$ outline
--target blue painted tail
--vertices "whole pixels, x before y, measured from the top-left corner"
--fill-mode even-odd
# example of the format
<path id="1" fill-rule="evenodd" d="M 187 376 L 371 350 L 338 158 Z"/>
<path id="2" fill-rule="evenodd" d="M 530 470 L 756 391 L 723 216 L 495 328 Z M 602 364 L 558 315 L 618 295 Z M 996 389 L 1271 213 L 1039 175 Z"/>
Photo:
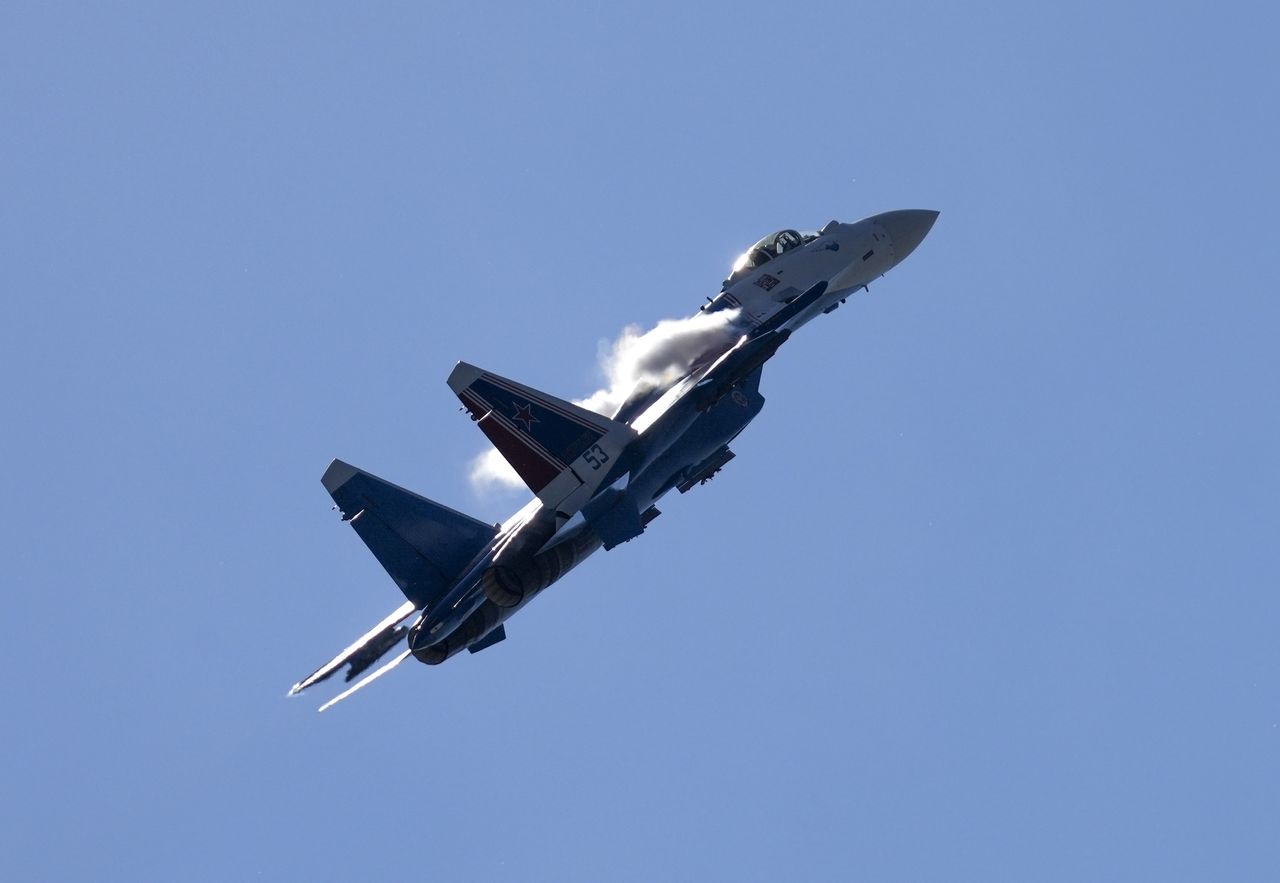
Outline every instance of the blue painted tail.
<path id="1" fill-rule="evenodd" d="M 488 546 L 496 534 L 496 528 L 392 484 L 339 460 L 333 460 L 321 481 L 341 510 L 343 520 L 348 521 L 405 595 L 419 609 L 428 606 L 450 588 L 476 556 Z"/>

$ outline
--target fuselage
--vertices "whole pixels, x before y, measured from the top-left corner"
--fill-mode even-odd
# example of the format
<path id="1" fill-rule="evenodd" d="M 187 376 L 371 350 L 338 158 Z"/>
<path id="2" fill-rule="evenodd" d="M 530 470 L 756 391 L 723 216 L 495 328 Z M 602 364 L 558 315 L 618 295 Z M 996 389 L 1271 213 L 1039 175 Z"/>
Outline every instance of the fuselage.
<path id="1" fill-rule="evenodd" d="M 613 419 L 627 423 L 639 434 L 612 466 L 599 491 L 576 514 L 552 510 L 536 498 L 504 522 L 491 543 L 475 556 L 447 593 L 424 612 L 408 632 L 409 648 L 418 660 L 435 665 L 464 648 L 477 645 L 549 585 L 601 547 L 609 548 L 636 536 L 658 513 L 654 504 L 673 489 L 685 490 L 709 478 L 732 456 L 727 447 L 761 410 L 764 400 L 757 389 L 763 364 L 796 329 L 837 306 L 900 262 L 919 244 L 938 216 L 934 211 L 905 210 L 885 213 L 851 223 L 831 222 L 815 233 L 781 231 L 760 241 L 740 259 L 719 293 L 701 308 L 705 312 L 734 311 L 733 324 L 742 336 L 721 351 L 702 354 L 683 376 L 661 389 L 644 389 L 626 403 Z M 506 591 L 507 585 L 519 585 L 520 591 Z"/>

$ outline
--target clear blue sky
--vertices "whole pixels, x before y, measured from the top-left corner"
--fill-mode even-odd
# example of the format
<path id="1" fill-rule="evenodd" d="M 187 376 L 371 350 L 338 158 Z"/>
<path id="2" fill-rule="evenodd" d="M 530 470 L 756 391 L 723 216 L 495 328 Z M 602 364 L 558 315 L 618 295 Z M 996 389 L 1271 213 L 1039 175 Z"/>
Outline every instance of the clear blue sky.
<path id="1" fill-rule="evenodd" d="M 1277 15 L 1268 4 L 603 4 L 217 4 L 6 4 L 0 14 L 0 387 L 3 397 L 4 713 L 0 721 L 0 877 L 10 880 L 472 879 L 547 880 L 1272 880 L 1280 863 L 1280 475 L 1277 466 Z M 714 484 L 671 500 L 643 539 L 593 559 L 510 623 L 506 644 L 433 670 L 410 664 L 328 715 L 284 690 L 401 601 L 393 584 L 334 512 L 318 478 L 335 455 L 487 520 L 503 518 L 524 498 L 474 497 L 465 468 L 485 444 L 443 382 L 461 358 L 567 397 L 594 390 L 598 349 L 624 327 L 692 313 L 746 244 L 780 226 L 811 227 L 895 208 L 939 208 L 939 224 L 907 264 L 794 339 L 764 373 L 765 409 Z"/>

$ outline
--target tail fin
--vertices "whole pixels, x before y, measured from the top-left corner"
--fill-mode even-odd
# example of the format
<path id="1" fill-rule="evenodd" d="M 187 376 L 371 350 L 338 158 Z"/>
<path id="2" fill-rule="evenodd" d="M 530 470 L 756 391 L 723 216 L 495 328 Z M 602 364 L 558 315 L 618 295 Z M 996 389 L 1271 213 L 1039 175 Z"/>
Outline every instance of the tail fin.
<path id="1" fill-rule="evenodd" d="M 631 427 L 466 363 L 458 363 L 447 382 L 484 433 L 543 503 L 569 515 L 577 511 L 615 470 L 622 453 L 638 435 Z"/>
<path id="2" fill-rule="evenodd" d="M 341 510 L 343 519 L 349 522 L 408 599 L 419 609 L 431 604 L 453 584 L 466 566 L 493 540 L 496 528 L 401 488 L 338 460 L 333 460 L 321 481 Z"/>

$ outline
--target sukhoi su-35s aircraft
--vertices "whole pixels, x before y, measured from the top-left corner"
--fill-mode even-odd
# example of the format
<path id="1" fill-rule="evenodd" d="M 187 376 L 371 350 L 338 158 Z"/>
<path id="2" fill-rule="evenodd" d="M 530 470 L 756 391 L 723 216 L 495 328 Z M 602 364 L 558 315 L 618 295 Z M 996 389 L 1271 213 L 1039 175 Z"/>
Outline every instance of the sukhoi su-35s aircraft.
<path id="1" fill-rule="evenodd" d="M 329 677 L 346 665 L 348 682 L 401 644 L 402 652 L 321 708 L 329 707 L 410 657 L 434 666 L 463 650 L 477 652 L 506 639 L 504 622 L 598 548 L 610 549 L 638 537 L 659 513 L 655 503 L 673 489 L 683 493 L 710 479 L 735 456 L 728 446 L 764 406 L 759 387 L 763 366 L 800 326 L 830 311 L 905 259 L 927 235 L 939 213 L 928 210 L 897 210 L 849 223 L 830 222 L 815 233 L 783 230 L 761 239 L 737 260 L 718 294 L 700 309 L 705 313 L 726 312 L 733 333 L 692 360 L 683 374 L 665 384 L 641 386 L 609 417 L 465 363 L 457 364 L 447 381 L 475 422 L 536 496 L 500 526 L 481 522 L 335 459 L 321 479 L 339 509 L 403 593 L 407 601 L 326 664 L 292 687 L 291 696 Z"/>

